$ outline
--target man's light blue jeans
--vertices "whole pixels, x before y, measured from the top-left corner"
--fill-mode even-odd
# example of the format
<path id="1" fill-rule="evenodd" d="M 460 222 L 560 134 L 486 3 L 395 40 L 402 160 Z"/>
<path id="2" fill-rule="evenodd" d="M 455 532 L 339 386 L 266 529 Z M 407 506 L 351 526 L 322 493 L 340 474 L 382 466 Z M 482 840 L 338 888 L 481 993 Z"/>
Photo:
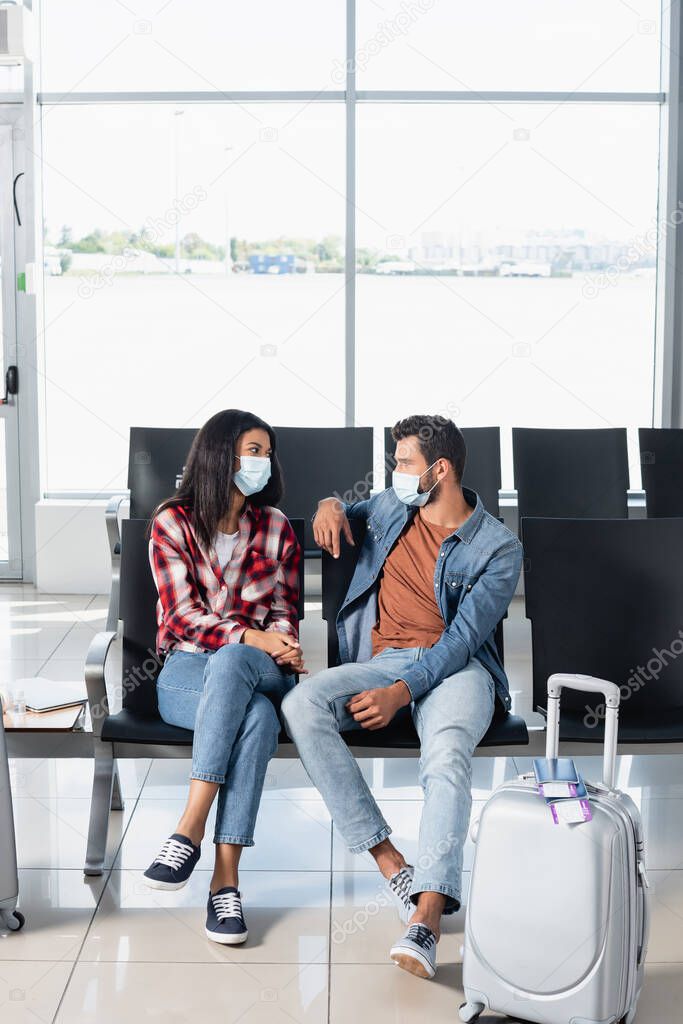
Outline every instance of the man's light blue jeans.
<path id="1" fill-rule="evenodd" d="M 280 726 L 278 716 L 271 699 L 278 701 L 294 684 L 294 677 L 282 671 L 268 654 L 255 648 L 240 644 L 228 644 L 214 653 L 172 652 L 167 656 L 157 681 L 157 693 L 160 716 L 167 723 L 194 731 L 191 777 L 219 784 L 214 843 L 228 843 L 249 846 L 254 844 L 253 834 L 268 763 L 277 749 Z"/>
<path id="2" fill-rule="evenodd" d="M 489 672 L 474 658 L 463 670 L 445 679 L 411 706 L 412 716 L 420 741 L 419 779 L 425 796 L 420 826 L 417 862 L 411 895 L 415 903 L 419 892 L 434 891 L 447 896 L 445 913 L 455 912 L 460 905 L 463 847 L 467 834 L 471 805 L 471 761 L 475 749 L 491 723 L 494 707 L 494 682 Z M 367 662 L 346 664 L 326 670 L 299 683 L 283 700 L 282 710 L 288 732 L 296 744 L 305 769 L 323 797 L 335 823 L 353 854 L 373 848 L 392 833 L 340 731 L 361 728 L 344 706 L 351 697 L 359 692 L 387 686 L 402 677 L 402 672 L 421 658 L 425 648 L 388 649 Z"/>

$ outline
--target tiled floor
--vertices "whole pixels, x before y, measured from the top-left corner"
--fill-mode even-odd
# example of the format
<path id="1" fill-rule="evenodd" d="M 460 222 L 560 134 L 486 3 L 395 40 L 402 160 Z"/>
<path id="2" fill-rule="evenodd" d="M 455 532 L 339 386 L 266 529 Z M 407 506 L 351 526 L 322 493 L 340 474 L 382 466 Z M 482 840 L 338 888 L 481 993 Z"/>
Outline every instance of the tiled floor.
<path id="1" fill-rule="evenodd" d="M 0 934 L 0 1019 L 4 1024 L 151 1021 L 237 1024 L 312 1022 L 402 1024 L 426 1020 L 455 1020 L 462 994 L 463 911 L 448 919 L 439 949 L 440 967 L 435 981 L 427 983 L 404 974 L 387 961 L 388 948 L 401 931 L 369 856 L 349 856 L 298 760 L 274 760 L 269 769 L 254 848 L 244 852 L 242 880 L 251 938 L 243 948 L 221 947 L 207 941 L 203 933 L 205 904 L 211 865 L 211 842 L 206 840 L 202 859 L 187 888 L 177 893 L 155 893 L 140 883 L 140 871 L 176 822 L 187 787 L 188 762 L 129 760 L 119 765 L 126 810 L 112 814 L 106 872 L 100 879 L 83 877 L 92 766 L 86 760 L 22 759 L 11 761 L 20 872 L 20 906 L 28 921 L 21 933 Z M 642 1024 L 671 1024 L 679 1019 L 683 995 L 683 756 L 621 757 L 618 780 L 641 807 L 648 843 L 653 919 L 646 983 L 637 1019 Z M 27 675 L 77 680 L 89 638 L 104 625 L 104 598 L 39 596 L 31 587 L 0 587 L 0 689 Z M 406 855 L 415 854 L 421 801 L 414 758 L 362 761 L 362 767 Z M 528 633 L 517 602 L 507 624 L 507 658 L 520 710 L 530 711 Z M 473 814 L 500 781 L 528 767 L 528 758 L 475 760 Z M 312 670 L 322 665 L 324 645 L 319 606 L 313 602 L 305 618 L 304 643 Z M 467 841 L 463 892 L 467 895 L 473 846 Z M 588 777 L 600 772 L 597 757 L 579 762 Z"/>

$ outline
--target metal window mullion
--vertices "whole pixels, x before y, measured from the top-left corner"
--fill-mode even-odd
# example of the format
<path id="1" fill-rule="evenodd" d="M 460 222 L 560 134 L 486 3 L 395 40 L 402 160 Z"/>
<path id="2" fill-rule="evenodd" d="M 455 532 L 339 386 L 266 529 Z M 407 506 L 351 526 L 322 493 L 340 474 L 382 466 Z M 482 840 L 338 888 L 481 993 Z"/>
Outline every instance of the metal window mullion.
<path id="1" fill-rule="evenodd" d="M 467 90 L 359 90 L 356 94 L 357 102 L 402 102 L 509 103 L 550 103 L 559 104 L 592 103 L 660 104 L 666 101 L 666 95 L 663 91 L 651 92 L 625 92 L 617 91 L 603 92 L 519 91 L 503 90 L 489 91 Z"/>
<path id="2" fill-rule="evenodd" d="M 23 579 L 36 582 L 37 576 L 35 529 L 35 506 L 41 494 L 41 465 L 44 453 L 39 393 L 41 374 L 44 380 L 44 348 L 40 339 L 44 323 L 42 300 L 42 158 L 41 125 L 36 116 L 35 96 L 40 66 L 39 53 L 35 62 L 26 61 L 24 68 L 24 100 L 21 119 L 23 131 L 16 138 L 17 167 L 24 171 L 23 183 L 24 203 L 21 228 L 15 227 L 15 244 L 17 248 L 17 269 L 32 266 L 34 274 L 33 294 L 17 293 L 17 338 L 19 345 L 20 387 L 18 399 L 18 423 L 20 454 L 21 531 Z M 27 0 L 26 6 L 33 10 L 36 6 L 35 1 Z"/>
<path id="3" fill-rule="evenodd" d="M 245 91 L 217 90 L 206 91 L 117 91 L 83 92 L 72 91 L 62 92 L 38 92 L 37 102 L 42 105 L 55 105 L 149 103 L 206 103 L 293 102 L 328 102 L 339 103 L 344 101 L 345 93 L 339 90 L 317 90 L 271 91 L 265 90 Z"/>
<path id="4" fill-rule="evenodd" d="M 347 0 L 346 11 L 346 84 L 345 107 L 346 129 L 346 207 L 345 230 L 345 259 L 344 263 L 345 281 L 345 426 L 355 426 L 356 386 L 355 346 L 356 292 L 356 68 L 355 64 L 356 8 L 355 0 Z"/>
<path id="5" fill-rule="evenodd" d="M 1 579 L 21 579 L 21 504 L 18 400 L 14 399 L 0 412 L 0 427 L 4 428 L 0 435 L 0 457 L 4 464 L 4 495 L 0 492 L 0 500 L 4 505 L 8 546 L 7 559 L 0 559 Z M 3 272 L 0 278 L 0 325 L 2 332 L 0 339 L 0 364 L 4 355 L 4 369 L 10 364 L 19 364 L 21 345 L 17 328 L 16 291 L 16 261 L 14 223 L 14 211 L 11 201 L 3 204 L 0 213 L 0 260 Z M 14 172 L 13 136 L 14 126 L 10 123 L 1 123 L 0 128 L 0 180 L 10 193 Z"/>
<path id="6" fill-rule="evenodd" d="M 683 229 L 672 225 L 672 215 L 680 210 L 683 197 L 683 167 L 681 161 L 683 99 L 681 91 L 683 85 L 678 57 L 683 36 L 683 21 L 679 4 L 671 3 L 668 22 L 662 25 L 662 66 L 668 68 L 668 104 L 662 109 L 660 143 L 660 181 L 657 225 L 667 225 L 663 238 L 659 238 L 657 261 L 657 285 L 653 417 L 654 426 L 683 427 L 683 374 L 682 370 L 683 292 L 680 279 L 680 269 L 683 265 Z"/>
<path id="7" fill-rule="evenodd" d="M 37 101 L 40 105 L 116 104 L 135 103 L 276 103 L 296 102 L 317 103 L 340 103 L 348 99 L 349 83 L 356 103 L 393 102 L 495 103 L 642 104 L 663 104 L 667 98 L 666 92 L 563 92 L 553 91 L 399 90 L 355 90 L 355 67 L 352 53 L 347 68 L 346 91 L 330 90 L 269 91 L 265 90 L 243 91 L 214 90 L 206 91 L 164 91 L 38 92 Z M 14 94 L 8 94 L 8 101 L 18 102 Z M 355 4 L 355 0 L 348 0 L 348 4 Z"/>

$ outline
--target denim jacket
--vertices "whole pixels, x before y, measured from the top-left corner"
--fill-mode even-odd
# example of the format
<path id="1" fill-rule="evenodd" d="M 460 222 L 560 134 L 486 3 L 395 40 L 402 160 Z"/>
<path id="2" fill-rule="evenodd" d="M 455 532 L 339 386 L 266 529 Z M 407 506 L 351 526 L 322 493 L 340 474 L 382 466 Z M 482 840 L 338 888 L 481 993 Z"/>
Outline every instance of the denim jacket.
<path id="1" fill-rule="evenodd" d="M 508 683 L 494 640 L 496 626 L 505 613 L 515 591 L 522 563 L 522 547 L 518 539 L 485 509 L 475 492 L 463 487 L 466 500 L 475 509 L 468 520 L 442 543 L 435 567 L 434 580 L 435 597 L 446 627 L 437 643 L 423 654 L 402 676 L 410 691 L 413 700 L 417 700 L 447 677 L 456 673 L 475 657 L 490 673 L 494 681 L 497 695 L 507 710 L 511 706 Z M 361 662 L 371 659 L 371 630 L 377 620 L 377 595 L 384 562 L 406 524 L 417 511 L 403 504 L 390 488 L 365 500 L 345 505 L 347 517 L 367 520 L 367 530 L 350 586 L 336 618 L 341 662 Z"/>

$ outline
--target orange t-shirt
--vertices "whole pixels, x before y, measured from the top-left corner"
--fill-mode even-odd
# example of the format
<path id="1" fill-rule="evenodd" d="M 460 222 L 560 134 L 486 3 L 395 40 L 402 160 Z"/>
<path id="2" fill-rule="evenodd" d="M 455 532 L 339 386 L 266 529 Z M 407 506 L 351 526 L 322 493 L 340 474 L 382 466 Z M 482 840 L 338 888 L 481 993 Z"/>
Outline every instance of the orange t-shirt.
<path id="1" fill-rule="evenodd" d="M 387 647 L 409 648 L 414 647 L 431 647 L 437 642 L 446 627 L 438 606 L 434 590 L 435 565 L 443 540 L 453 532 L 452 528 L 444 528 L 425 522 L 418 510 L 395 544 L 385 562 L 378 597 L 378 620 L 372 631 L 372 651 L 373 657 Z"/>

